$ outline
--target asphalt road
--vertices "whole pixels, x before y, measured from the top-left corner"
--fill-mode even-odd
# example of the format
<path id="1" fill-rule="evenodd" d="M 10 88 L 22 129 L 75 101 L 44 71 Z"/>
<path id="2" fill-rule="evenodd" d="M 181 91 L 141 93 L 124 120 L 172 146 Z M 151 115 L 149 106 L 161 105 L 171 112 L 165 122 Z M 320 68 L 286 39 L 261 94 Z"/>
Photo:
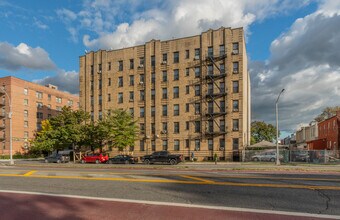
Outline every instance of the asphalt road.
<path id="1" fill-rule="evenodd" d="M 186 170 L 166 168 L 167 169 L 138 169 L 106 168 L 96 169 L 37 167 L 0 167 L 0 190 L 10 190 L 84 196 L 106 198 L 137 200 L 210 206 L 247 208 L 254 209 L 333 215 L 340 217 L 340 174 L 315 174 L 311 175 L 303 174 L 241 173 L 225 171 L 203 170 Z"/>

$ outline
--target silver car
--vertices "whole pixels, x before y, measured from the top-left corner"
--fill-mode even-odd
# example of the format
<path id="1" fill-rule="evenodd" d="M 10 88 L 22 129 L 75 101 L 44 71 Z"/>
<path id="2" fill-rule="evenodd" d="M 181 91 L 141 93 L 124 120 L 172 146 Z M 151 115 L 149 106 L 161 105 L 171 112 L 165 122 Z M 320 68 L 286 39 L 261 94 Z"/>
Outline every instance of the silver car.
<path id="1" fill-rule="evenodd" d="M 266 161 L 275 162 L 276 160 L 276 152 L 272 151 L 266 151 L 268 152 L 263 152 L 256 154 L 250 158 L 252 158 L 252 161 Z M 280 160 L 284 157 L 281 155 L 279 155 L 279 158 Z"/>

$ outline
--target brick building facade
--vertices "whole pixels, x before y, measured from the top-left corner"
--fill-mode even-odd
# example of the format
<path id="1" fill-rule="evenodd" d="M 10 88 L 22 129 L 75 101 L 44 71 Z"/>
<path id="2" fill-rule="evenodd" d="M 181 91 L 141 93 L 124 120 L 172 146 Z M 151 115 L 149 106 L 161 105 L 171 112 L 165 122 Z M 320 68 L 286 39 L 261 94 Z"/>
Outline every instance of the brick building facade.
<path id="1" fill-rule="evenodd" d="M 123 49 L 91 51 L 80 57 L 80 107 L 90 113 L 93 121 L 100 119 L 114 109 L 121 108 L 130 111 L 140 128 L 139 138 L 130 149 L 137 157 L 159 150 L 168 150 L 175 153 L 181 153 L 187 158 L 193 153 L 199 160 L 212 158 L 215 153 L 222 159 L 237 160 L 240 151 L 250 143 L 250 81 L 247 69 L 247 57 L 244 39 L 244 33 L 242 28 L 231 29 L 223 27 L 217 30 L 209 30 L 199 35 L 183 38 L 164 41 L 152 40 L 142 45 Z"/>
<path id="2" fill-rule="evenodd" d="M 338 111 L 336 115 L 319 123 L 318 127 L 319 139 L 320 140 L 324 140 L 323 145 L 324 145 L 324 149 L 331 150 L 340 150 L 339 146 L 340 140 L 340 111 Z"/>
<path id="3" fill-rule="evenodd" d="M 10 126 L 8 115 L 10 111 L 9 101 L 4 91 L 5 90 L 12 102 L 12 139 L 13 155 L 17 152 L 24 152 L 29 149 L 29 140 L 34 138 L 35 132 L 41 128 L 41 121 L 57 114 L 63 106 L 71 106 L 74 110 L 78 109 L 79 101 L 79 97 L 57 90 L 57 87 L 52 85 L 43 86 L 10 76 L 6 77 L 0 78 L 0 111 L 0 140 L 1 144 L 0 153 L 2 155 L 8 155 L 10 147 L 9 146 L 9 124 Z"/>

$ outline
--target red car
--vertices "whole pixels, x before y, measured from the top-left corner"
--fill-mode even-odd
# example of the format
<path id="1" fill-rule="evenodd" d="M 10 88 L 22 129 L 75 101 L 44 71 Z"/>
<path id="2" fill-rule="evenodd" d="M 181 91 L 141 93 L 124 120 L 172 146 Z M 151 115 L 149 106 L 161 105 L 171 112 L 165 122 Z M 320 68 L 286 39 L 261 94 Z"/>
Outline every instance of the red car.
<path id="1" fill-rule="evenodd" d="M 82 158 L 81 163 L 98 163 L 96 164 L 102 163 L 106 163 L 109 159 L 108 155 L 100 154 L 88 154 L 90 155 L 84 156 Z"/>

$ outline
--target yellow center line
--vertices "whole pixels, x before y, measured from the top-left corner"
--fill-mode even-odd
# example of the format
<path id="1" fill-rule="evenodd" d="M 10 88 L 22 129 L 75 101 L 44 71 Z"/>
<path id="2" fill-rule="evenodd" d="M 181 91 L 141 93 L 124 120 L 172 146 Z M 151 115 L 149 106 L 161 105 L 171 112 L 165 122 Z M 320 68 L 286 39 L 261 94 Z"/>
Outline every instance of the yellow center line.
<path id="1" fill-rule="evenodd" d="M 37 172 L 37 170 L 34 170 L 30 171 L 24 174 L 23 176 L 30 176 L 36 172 Z"/>
<path id="2" fill-rule="evenodd" d="M 197 177 L 185 175 L 178 175 L 181 177 L 195 180 L 200 181 L 206 183 L 214 183 L 214 181 L 209 180 Z"/>

